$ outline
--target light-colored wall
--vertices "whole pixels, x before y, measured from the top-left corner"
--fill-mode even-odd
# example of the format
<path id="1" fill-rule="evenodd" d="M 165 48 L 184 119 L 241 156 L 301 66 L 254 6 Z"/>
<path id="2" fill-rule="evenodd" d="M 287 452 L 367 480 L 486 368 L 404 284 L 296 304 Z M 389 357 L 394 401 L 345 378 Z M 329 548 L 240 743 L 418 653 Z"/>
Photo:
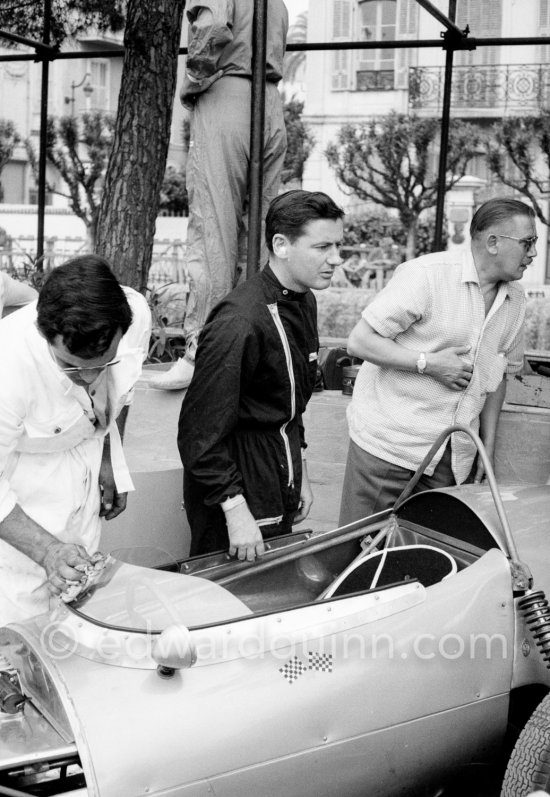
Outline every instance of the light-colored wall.
<path id="1" fill-rule="evenodd" d="M 34 242 L 37 230 L 37 223 L 36 206 L 12 206 L 0 204 L 0 228 L 4 228 L 8 235 L 24 244 L 25 240 Z M 72 239 L 84 243 L 86 236 L 85 224 L 66 208 L 53 209 L 46 207 L 45 220 L 45 238 Z M 188 219 L 184 217 L 157 217 L 156 226 L 155 240 L 185 241 L 187 233 L 187 227 Z"/>
<path id="2" fill-rule="evenodd" d="M 361 208 L 361 203 L 340 189 L 323 153 L 329 143 L 335 139 L 338 130 L 343 124 L 363 121 L 369 117 L 383 115 L 392 110 L 408 113 L 408 98 L 406 90 L 384 91 L 332 91 L 333 53 L 329 51 L 307 53 L 306 76 L 307 90 L 304 116 L 316 138 L 316 145 L 306 164 L 303 185 L 308 190 L 324 190 L 349 211 Z M 503 3 L 502 36 L 519 36 L 538 35 L 538 3 L 521 0 L 507 0 Z M 310 0 L 308 15 L 308 42 L 330 41 L 332 37 L 332 0 Z M 539 236 L 538 255 L 522 282 L 527 289 L 535 289 L 545 281 L 548 229 L 537 221 L 537 231 Z M 536 45 L 500 48 L 500 64 L 523 64 L 536 63 L 540 55 Z M 421 7 L 418 14 L 418 39 L 439 39 L 443 25 Z M 442 48 L 419 48 L 412 56 L 413 65 L 444 67 L 445 53 Z M 464 190 L 460 187 L 446 199 L 448 206 L 464 203 Z M 437 0 L 436 5 L 446 12 L 448 4 Z M 466 205 L 471 209 L 474 198 L 471 191 Z M 491 115 L 488 109 L 485 115 Z"/>

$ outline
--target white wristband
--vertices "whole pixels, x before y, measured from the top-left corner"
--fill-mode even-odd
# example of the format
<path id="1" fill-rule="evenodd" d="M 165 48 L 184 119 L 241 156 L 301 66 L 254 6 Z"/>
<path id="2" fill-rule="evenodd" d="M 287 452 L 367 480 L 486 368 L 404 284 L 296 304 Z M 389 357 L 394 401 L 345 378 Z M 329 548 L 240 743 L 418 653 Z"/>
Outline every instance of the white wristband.
<path id="1" fill-rule="evenodd" d="M 224 512 L 226 512 L 241 504 L 245 503 L 244 495 L 240 494 L 233 496 L 226 499 L 220 504 Z"/>

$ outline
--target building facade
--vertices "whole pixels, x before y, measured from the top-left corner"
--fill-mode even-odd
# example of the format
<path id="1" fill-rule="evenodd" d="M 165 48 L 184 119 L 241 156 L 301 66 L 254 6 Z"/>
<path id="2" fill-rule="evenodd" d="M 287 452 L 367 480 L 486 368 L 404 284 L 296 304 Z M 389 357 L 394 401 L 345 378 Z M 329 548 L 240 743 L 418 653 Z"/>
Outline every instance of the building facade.
<path id="1" fill-rule="evenodd" d="M 122 71 L 123 57 L 122 34 L 96 34 L 92 32 L 66 44 L 62 48 L 67 51 L 82 51 L 82 58 L 53 60 L 49 65 L 48 114 L 57 117 L 68 115 L 78 117 L 87 112 L 94 111 L 116 114 Z M 41 64 L 30 61 L 0 61 L 0 118 L 12 120 L 21 138 L 21 143 L 17 146 L 12 158 L 1 171 L 2 201 L 6 205 L 33 205 L 36 201 L 36 183 L 23 140 L 30 139 L 37 151 L 40 126 L 41 79 Z M 171 142 L 167 164 L 181 170 L 184 161 L 183 126 L 184 110 L 176 97 L 173 109 Z M 47 180 L 52 187 L 63 189 L 60 176 L 48 165 Z M 64 207 L 68 201 L 53 192 L 47 196 L 47 204 Z M 16 51 L 0 46 L 0 55 L 14 56 Z M 119 50 L 120 56 L 101 55 L 101 50 Z M 182 74 L 178 81 L 178 86 L 182 80 L 184 61 L 182 57 L 180 67 Z M 29 52 L 25 47 L 20 52 Z"/>
<path id="2" fill-rule="evenodd" d="M 316 147 L 306 166 L 304 188 L 325 190 L 334 195 L 349 209 L 358 209 L 357 200 L 341 192 L 324 155 L 325 150 L 343 124 L 359 122 L 394 111 L 422 116 L 440 117 L 442 111 L 445 54 L 441 47 L 307 52 L 307 90 L 305 117 L 316 138 Z M 451 116 L 477 124 L 486 130 L 494 120 L 507 116 L 535 115 L 550 107 L 550 45 L 533 44 L 517 46 L 489 46 L 454 53 Z M 438 40 L 443 26 L 413 0 L 310 0 L 308 20 L 308 42 L 347 41 Z M 456 23 L 462 30 L 469 26 L 471 38 L 550 36 L 550 0 L 457 0 Z M 489 171 L 484 152 L 480 151 L 470 164 L 468 178 L 447 196 L 447 214 L 452 241 L 454 224 L 465 225 L 476 205 L 503 190 Z M 526 286 L 550 282 L 548 259 L 548 228 L 540 223 L 537 260 L 524 278 Z M 449 0 L 434 0 L 434 4 L 447 15 Z M 548 199 L 542 198 L 548 213 Z"/>

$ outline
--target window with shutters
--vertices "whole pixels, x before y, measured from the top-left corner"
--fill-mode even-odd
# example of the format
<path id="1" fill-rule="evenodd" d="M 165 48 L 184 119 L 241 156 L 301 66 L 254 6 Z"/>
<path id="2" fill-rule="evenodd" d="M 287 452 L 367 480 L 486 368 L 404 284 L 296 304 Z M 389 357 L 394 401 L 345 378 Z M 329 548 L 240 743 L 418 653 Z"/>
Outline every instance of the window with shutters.
<path id="1" fill-rule="evenodd" d="M 360 41 L 391 41 L 396 39 L 396 0 L 359 0 L 359 13 Z M 385 90 L 394 89 L 395 49 L 373 49 L 360 51 L 357 75 L 357 90 Z"/>
<path id="2" fill-rule="evenodd" d="M 418 20 L 419 6 L 416 0 L 398 0 L 397 5 L 397 34 L 396 38 L 399 40 L 412 40 L 418 38 Z M 415 63 L 416 55 L 416 51 L 408 48 L 397 49 L 396 57 L 395 72 L 395 89 L 409 89 L 409 68 Z"/>
<path id="3" fill-rule="evenodd" d="M 458 0 L 456 16 L 456 23 L 462 30 L 469 24 L 471 36 L 480 38 L 489 37 L 498 37 L 502 35 L 502 0 Z M 499 63 L 499 47 L 482 47 L 473 51 L 460 51 L 455 54 L 455 64 L 460 65 L 493 65 Z"/>
<path id="4" fill-rule="evenodd" d="M 539 0 L 539 30 L 538 35 L 543 36 L 550 36 L 550 0 Z M 538 45 L 538 56 L 537 61 L 541 64 L 548 64 L 550 61 L 550 45 L 543 44 L 545 45 Z"/>
<path id="5" fill-rule="evenodd" d="M 353 7 L 355 0 L 333 0 L 332 5 L 332 40 L 335 42 L 346 42 L 352 41 Z M 332 90 L 349 90 L 351 87 L 351 50 L 334 50 L 332 58 L 333 62 L 332 79 Z"/>
<path id="6" fill-rule="evenodd" d="M 332 17 L 331 22 L 332 42 L 347 42 L 360 40 L 377 42 L 417 38 L 418 5 L 416 0 L 332 0 Z M 370 50 L 335 50 L 332 56 L 332 90 L 392 90 L 396 88 L 408 88 L 408 71 L 414 57 L 414 50 L 377 48 Z"/>
<path id="7" fill-rule="evenodd" d="M 105 111 L 110 110 L 109 95 L 109 74 L 110 64 L 108 59 L 95 59 L 90 61 L 90 74 L 89 83 L 91 90 L 88 94 L 88 101 L 90 109 Z"/>

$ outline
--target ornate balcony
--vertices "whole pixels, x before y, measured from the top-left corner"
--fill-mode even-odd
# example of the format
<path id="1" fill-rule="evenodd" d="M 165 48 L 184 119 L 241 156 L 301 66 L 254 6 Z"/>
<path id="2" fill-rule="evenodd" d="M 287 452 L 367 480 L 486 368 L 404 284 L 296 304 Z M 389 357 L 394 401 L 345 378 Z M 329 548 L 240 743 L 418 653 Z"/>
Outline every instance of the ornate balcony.
<path id="1" fill-rule="evenodd" d="M 550 64 L 509 64 L 508 65 L 470 66 L 454 66 L 452 84 L 452 107 L 455 111 L 459 109 L 467 116 L 469 111 L 479 113 L 480 108 L 486 110 L 488 116 L 507 114 L 531 113 L 536 114 L 542 109 L 550 107 Z M 443 99 L 444 67 L 414 67 L 409 69 L 409 106 L 411 110 L 434 113 L 441 110 Z"/>

